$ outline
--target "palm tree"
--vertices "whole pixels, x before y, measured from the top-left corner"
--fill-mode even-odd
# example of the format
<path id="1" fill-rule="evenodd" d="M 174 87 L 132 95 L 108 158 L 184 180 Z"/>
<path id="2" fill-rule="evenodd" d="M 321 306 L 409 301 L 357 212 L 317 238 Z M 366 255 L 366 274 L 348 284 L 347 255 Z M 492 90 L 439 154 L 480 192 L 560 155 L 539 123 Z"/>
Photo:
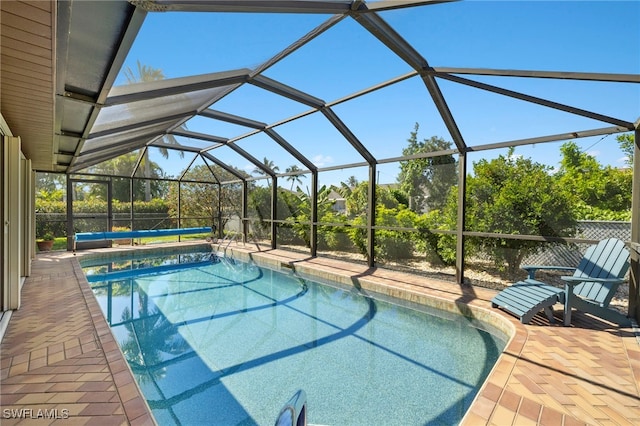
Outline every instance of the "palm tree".
<path id="1" fill-rule="evenodd" d="M 142 65 L 138 59 L 137 64 L 137 76 L 130 67 L 127 67 L 124 72 L 124 75 L 127 80 L 128 84 L 133 84 L 137 83 L 161 80 L 165 79 L 162 69 L 156 69 L 146 65 Z"/>
<path id="2" fill-rule="evenodd" d="M 129 66 L 123 71 L 128 84 L 133 84 L 161 80 L 165 79 L 165 77 L 162 70 L 141 64 L 139 60 L 137 62 L 137 75 Z M 149 160 L 149 149 L 145 148 L 141 164 L 144 168 L 144 176 L 148 178 L 151 176 L 151 164 Z M 145 201 L 151 201 L 151 183 L 149 179 L 145 179 Z M 169 145 L 180 145 L 173 135 L 168 134 L 168 135 L 163 136 L 163 141 Z M 166 160 L 169 156 L 169 153 L 167 149 L 160 146 L 159 151 Z M 184 157 L 184 151 L 179 151 L 180 158 Z M 181 128 L 185 127 L 183 124 Z"/>
<path id="3" fill-rule="evenodd" d="M 306 179 L 306 175 L 300 173 L 298 174 L 292 174 L 288 175 L 286 179 L 291 182 L 291 190 L 293 190 L 293 187 L 295 183 L 302 184 L 301 177 Z M 286 173 L 293 173 L 298 172 L 303 170 L 296 165 L 292 165 L 286 169 Z"/>
<path id="4" fill-rule="evenodd" d="M 271 160 L 270 160 L 266 157 L 264 157 L 263 161 L 263 165 L 268 169 L 274 171 L 272 172 L 277 172 L 279 171 L 279 167 Z M 256 166 L 253 170 L 252 173 L 256 175 L 262 176 L 266 176 L 267 173 L 266 173 L 260 168 Z M 268 186 L 270 187 L 271 183 L 270 185 L 271 180 L 268 181 Z"/>
<path id="5" fill-rule="evenodd" d="M 170 354 L 177 358 L 191 350 L 190 346 L 180 335 L 178 331 L 178 325 L 169 321 L 157 306 L 149 306 L 149 296 L 143 290 L 138 287 L 139 306 L 137 316 L 133 313 L 129 307 L 124 308 L 121 315 L 121 320 L 127 332 L 127 338 L 121 344 L 123 353 L 141 383 L 148 383 L 165 377 L 166 373 L 165 364 L 171 364 L 164 354 Z"/>
<path id="6" fill-rule="evenodd" d="M 279 167 L 271 160 L 270 160 L 266 157 L 264 157 L 263 162 L 263 164 L 266 168 L 271 170 L 275 172 L 279 171 Z M 253 170 L 252 173 L 257 175 L 264 176 L 267 174 L 260 168 L 256 166 Z"/>

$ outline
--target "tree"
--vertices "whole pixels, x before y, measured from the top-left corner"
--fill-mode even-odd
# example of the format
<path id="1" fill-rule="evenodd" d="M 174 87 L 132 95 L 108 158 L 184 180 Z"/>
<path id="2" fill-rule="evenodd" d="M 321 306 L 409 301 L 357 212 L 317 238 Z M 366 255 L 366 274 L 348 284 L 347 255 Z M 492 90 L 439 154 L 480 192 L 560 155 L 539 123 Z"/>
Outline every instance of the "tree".
<path id="1" fill-rule="evenodd" d="M 274 173 L 279 171 L 279 167 L 271 160 L 270 161 L 267 157 L 263 157 L 263 165 L 268 169 L 273 171 Z M 253 169 L 252 173 L 255 175 L 262 176 L 266 176 L 267 174 L 264 170 L 257 166 Z M 270 184 L 271 180 L 270 179 L 268 185 L 270 188 L 271 182 Z"/>
<path id="2" fill-rule="evenodd" d="M 445 204 L 450 188 L 457 184 L 457 176 L 456 161 L 451 154 L 433 157 L 408 159 L 400 162 L 400 172 L 398 179 L 401 190 L 405 192 L 409 198 L 410 207 L 413 211 L 420 212 L 429 209 L 439 209 Z M 429 139 L 425 139 L 421 142 L 418 141 L 418 134 L 419 126 L 417 122 L 408 140 L 408 145 L 402 152 L 404 156 L 409 156 L 426 153 L 442 151 L 451 149 L 452 144 L 439 137 L 433 136 Z"/>
<path id="3" fill-rule="evenodd" d="M 146 65 L 142 65 L 138 59 L 137 64 L 137 75 L 129 66 L 123 71 L 128 84 L 133 84 L 161 80 L 165 78 L 163 71 Z M 144 176 L 147 178 L 153 178 L 149 156 L 149 147 L 144 147 L 143 155 L 140 164 L 144 169 Z M 152 197 L 151 184 L 151 180 L 145 179 L 145 201 L 150 201 Z M 169 145 L 180 145 L 172 134 L 163 135 L 163 142 Z M 163 147 L 159 147 L 159 151 L 166 160 L 169 156 L 169 151 Z M 184 158 L 184 151 L 179 151 L 180 158 Z"/>
<path id="4" fill-rule="evenodd" d="M 156 69 L 146 65 L 141 64 L 139 60 L 137 62 L 137 74 L 128 66 L 124 71 L 124 75 L 128 83 L 131 84 L 142 82 L 156 81 L 165 79 L 162 69 Z"/>
<path id="5" fill-rule="evenodd" d="M 271 160 L 270 161 L 267 157 L 263 157 L 263 164 L 266 168 L 275 172 L 279 171 L 279 167 Z M 261 168 L 257 166 L 253 169 L 252 173 L 256 175 L 262 176 L 266 176 L 266 172 L 261 169 Z"/>
<path id="6" fill-rule="evenodd" d="M 635 137 L 633 133 L 627 133 L 616 136 L 616 140 L 618 141 L 620 148 L 626 156 L 626 163 L 628 166 L 632 166 L 633 162 L 635 147 Z"/>
<path id="7" fill-rule="evenodd" d="M 376 230 L 376 243 L 374 249 L 374 254 L 376 259 L 385 260 L 390 260 L 407 259 L 412 257 L 414 253 L 415 244 L 413 239 L 405 233 L 401 231 L 382 229 Z M 387 227 L 412 227 L 416 218 L 416 213 L 409 210 L 405 206 L 388 207 L 383 204 L 376 205 L 376 225 Z M 349 234 L 354 246 L 358 248 L 361 254 L 368 259 L 369 257 L 367 241 L 366 221 L 366 216 L 362 215 L 354 219 L 353 224 L 358 225 L 348 229 Z"/>
<path id="8" fill-rule="evenodd" d="M 270 189 L 260 186 L 254 186 L 249 190 L 247 200 L 248 204 L 247 215 L 251 220 L 250 224 L 253 235 L 256 239 L 262 239 L 266 237 L 269 231 L 269 221 L 271 218 L 271 205 L 272 195 Z M 256 220 L 256 224 L 252 222 Z"/>
<path id="9" fill-rule="evenodd" d="M 238 179 L 217 165 L 208 166 L 204 165 L 198 165 L 190 169 L 190 178 L 202 182 L 181 182 L 180 193 L 181 204 L 180 211 L 181 217 L 207 217 L 209 222 L 203 226 L 221 226 L 223 230 L 230 219 L 242 217 L 242 183 L 238 182 L 224 184 L 219 187 L 217 183 L 201 183 L 211 179 L 212 173 L 218 181 L 226 182 Z M 172 185 L 167 197 L 170 207 L 169 211 L 172 217 L 177 217 L 178 209 L 178 202 L 177 185 Z"/>
<path id="10" fill-rule="evenodd" d="M 56 173 L 38 172 L 36 174 L 35 187 L 37 192 L 55 192 L 61 190 L 66 191 L 66 176 L 61 173 Z"/>
<path id="11" fill-rule="evenodd" d="M 66 189 L 65 175 L 56 173 L 44 173 L 40 172 L 36 174 L 35 186 L 36 194 L 36 210 L 37 212 L 43 203 L 61 202 L 65 199 Z"/>
<path id="12" fill-rule="evenodd" d="M 306 247 L 310 247 L 311 209 L 313 198 L 299 188 L 295 194 L 291 193 L 282 194 L 284 196 L 282 201 L 285 201 L 291 214 L 285 218 L 287 225 L 300 240 L 304 241 Z M 318 217 L 325 217 L 330 213 L 333 202 L 328 196 L 331 192 L 331 188 L 324 185 L 318 189 L 315 201 L 317 205 Z M 281 204 L 281 200 L 279 200 L 279 205 Z"/>
<path id="13" fill-rule="evenodd" d="M 124 179 L 113 179 L 112 190 L 112 199 L 128 203 L 131 199 L 148 201 L 152 198 L 158 198 L 166 195 L 166 184 L 158 180 L 153 181 L 136 179 L 133 180 L 133 194 L 130 194 L 129 178 Z M 134 168 L 137 161 L 137 154 L 134 152 L 129 152 L 91 167 L 91 173 L 112 176 L 130 176 Z M 148 176 L 159 178 L 163 177 L 163 169 L 156 163 L 147 159 Z M 93 188 L 90 195 L 101 197 L 106 200 L 106 187 L 100 185 Z"/>
<path id="14" fill-rule="evenodd" d="M 347 179 L 346 184 L 349 188 L 355 188 L 359 183 L 358 179 L 354 176 L 352 175 Z"/>
<path id="15" fill-rule="evenodd" d="M 306 175 L 305 175 L 301 173 L 297 173 L 303 171 L 296 165 L 292 165 L 286 169 L 286 173 L 295 173 L 297 174 L 292 174 L 288 175 L 286 179 L 291 182 L 291 190 L 293 190 L 293 187 L 295 183 L 301 184 L 302 182 L 301 177 L 306 179 Z"/>
<path id="16" fill-rule="evenodd" d="M 578 212 L 578 219 L 601 220 L 626 220 L 630 213 L 631 201 L 632 173 L 631 169 L 620 169 L 609 166 L 602 166 L 594 156 L 581 151 L 576 142 L 568 142 L 562 145 L 560 149 L 562 156 L 560 169 L 556 175 L 559 182 L 571 199 Z"/>
<path id="17" fill-rule="evenodd" d="M 137 313 L 132 312 L 134 307 L 125 306 L 119 319 L 127 332 L 126 336 L 123 336 L 122 351 L 137 377 L 143 383 L 154 382 L 166 375 L 166 366 L 163 366 L 167 354 L 176 357 L 184 354 L 190 347 L 186 340 L 182 338 L 178 330 L 179 325 L 169 320 L 153 302 L 149 303 L 149 296 L 143 291 L 136 289 L 139 296 Z M 125 286 L 130 289 L 137 285 L 134 279 L 124 281 Z"/>
<path id="18" fill-rule="evenodd" d="M 466 219 L 468 228 L 478 232 L 520 235 L 535 235 L 555 237 L 574 236 L 576 223 L 572 202 L 557 180 L 550 175 L 549 167 L 515 155 L 512 147 L 508 156 L 501 156 L 490 161 L 484 159 L 474 164 L 474 174 L 467 177 L 467 204 Z M 489 254 L 498 267 L 506 264 L 509 271 L 513 272 L 518 269 L 523 258 L 537 251 L 541 247 L 539 242 L 505 238 L 469 238 L 469 247 L 471 251 L 480 251 Z"/>

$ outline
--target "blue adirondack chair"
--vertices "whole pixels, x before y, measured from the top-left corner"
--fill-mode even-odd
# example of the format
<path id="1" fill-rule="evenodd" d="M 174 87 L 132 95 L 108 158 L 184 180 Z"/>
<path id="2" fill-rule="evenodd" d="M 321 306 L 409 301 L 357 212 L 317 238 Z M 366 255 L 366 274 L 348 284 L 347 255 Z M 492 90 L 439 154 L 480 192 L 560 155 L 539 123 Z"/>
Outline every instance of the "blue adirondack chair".
<path id="1" fill-rule="evenodd" d="M 564 303 L 564 325 L 570 325 L 572 308 L 587 312 L 612 322 L 626 325 L 630 321 L 623 315 L 608 308 L 610 302 L 619 286 L 623 282 L 629 267 L 629 253 L 624 243 L 620 239 L 610 238 L 601 241 L 597 244 L 589 247 L 577 267 L 531 265 L 521 267 L 529 273 L 528 278 L 509 286 L 493 298 L 491 306 L 501 308 L 519 317 L 522 323 L 527 324 L 539 311 L 544 310 L 550 321 L 554 322 L 552 306 L 557 303 Z M 565 284 L 564 289 L 549 285 L 535 279 L 535 273 L 539 270 L 561 270 L 574 271 L 573 275 L 561 277 Z"/>

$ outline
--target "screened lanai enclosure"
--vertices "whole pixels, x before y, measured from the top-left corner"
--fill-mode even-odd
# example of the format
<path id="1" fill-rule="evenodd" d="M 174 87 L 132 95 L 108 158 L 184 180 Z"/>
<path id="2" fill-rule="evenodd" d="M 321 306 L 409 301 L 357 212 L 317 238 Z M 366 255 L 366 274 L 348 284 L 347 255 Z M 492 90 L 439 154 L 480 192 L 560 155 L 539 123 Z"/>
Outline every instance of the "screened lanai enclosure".
<path id="1" fill-rule="evenodd" d="M 62 1 L 57 3 L 56 86 L 53 150 L 42 155 L 31 145 L 38 183 L 61 194 L 38 211 L 37 229 L 51 229 L 71 247 L 75 232 L 212 226 L 217 242 L 251 244 L 263 249 L 279 248 L 386 267 L 450 276 L 456 283 L 494 271 L 507 280 L 523 261 L 574 261 L 586 244 L 610 236 L 638 242 L 638 187 L 637 146 L 640 109 L 640 6 L 635 2 L 507 2 L 415 0 L 253 1 Z M 636 312 L 637 289 L 632 282 L 630 311 Z M 589 176 L 610 184 L 596 189 Z"/>

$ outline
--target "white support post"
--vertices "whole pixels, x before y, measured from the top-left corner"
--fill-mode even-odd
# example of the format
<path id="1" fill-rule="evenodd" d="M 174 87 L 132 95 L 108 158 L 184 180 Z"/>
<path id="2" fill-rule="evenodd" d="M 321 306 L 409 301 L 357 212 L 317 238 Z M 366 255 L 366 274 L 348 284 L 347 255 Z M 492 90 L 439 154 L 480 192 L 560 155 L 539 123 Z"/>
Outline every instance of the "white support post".
<path id="1" fill-rule="evenodd" d="M 21 161 L 20 138 L 4 136 L 2 144 L 3 156 L 3 166 L 2 170 L 3 176 L 2 206 L 3 212 L 2 216 L 3 222 L 3 273 L 2 310 L 18 309 L 20 305 L 20 273 L 21 267 L 20 262 L 21 216 L 19 207 L 21 200 L 21 178 L 20 165 Z"/>

